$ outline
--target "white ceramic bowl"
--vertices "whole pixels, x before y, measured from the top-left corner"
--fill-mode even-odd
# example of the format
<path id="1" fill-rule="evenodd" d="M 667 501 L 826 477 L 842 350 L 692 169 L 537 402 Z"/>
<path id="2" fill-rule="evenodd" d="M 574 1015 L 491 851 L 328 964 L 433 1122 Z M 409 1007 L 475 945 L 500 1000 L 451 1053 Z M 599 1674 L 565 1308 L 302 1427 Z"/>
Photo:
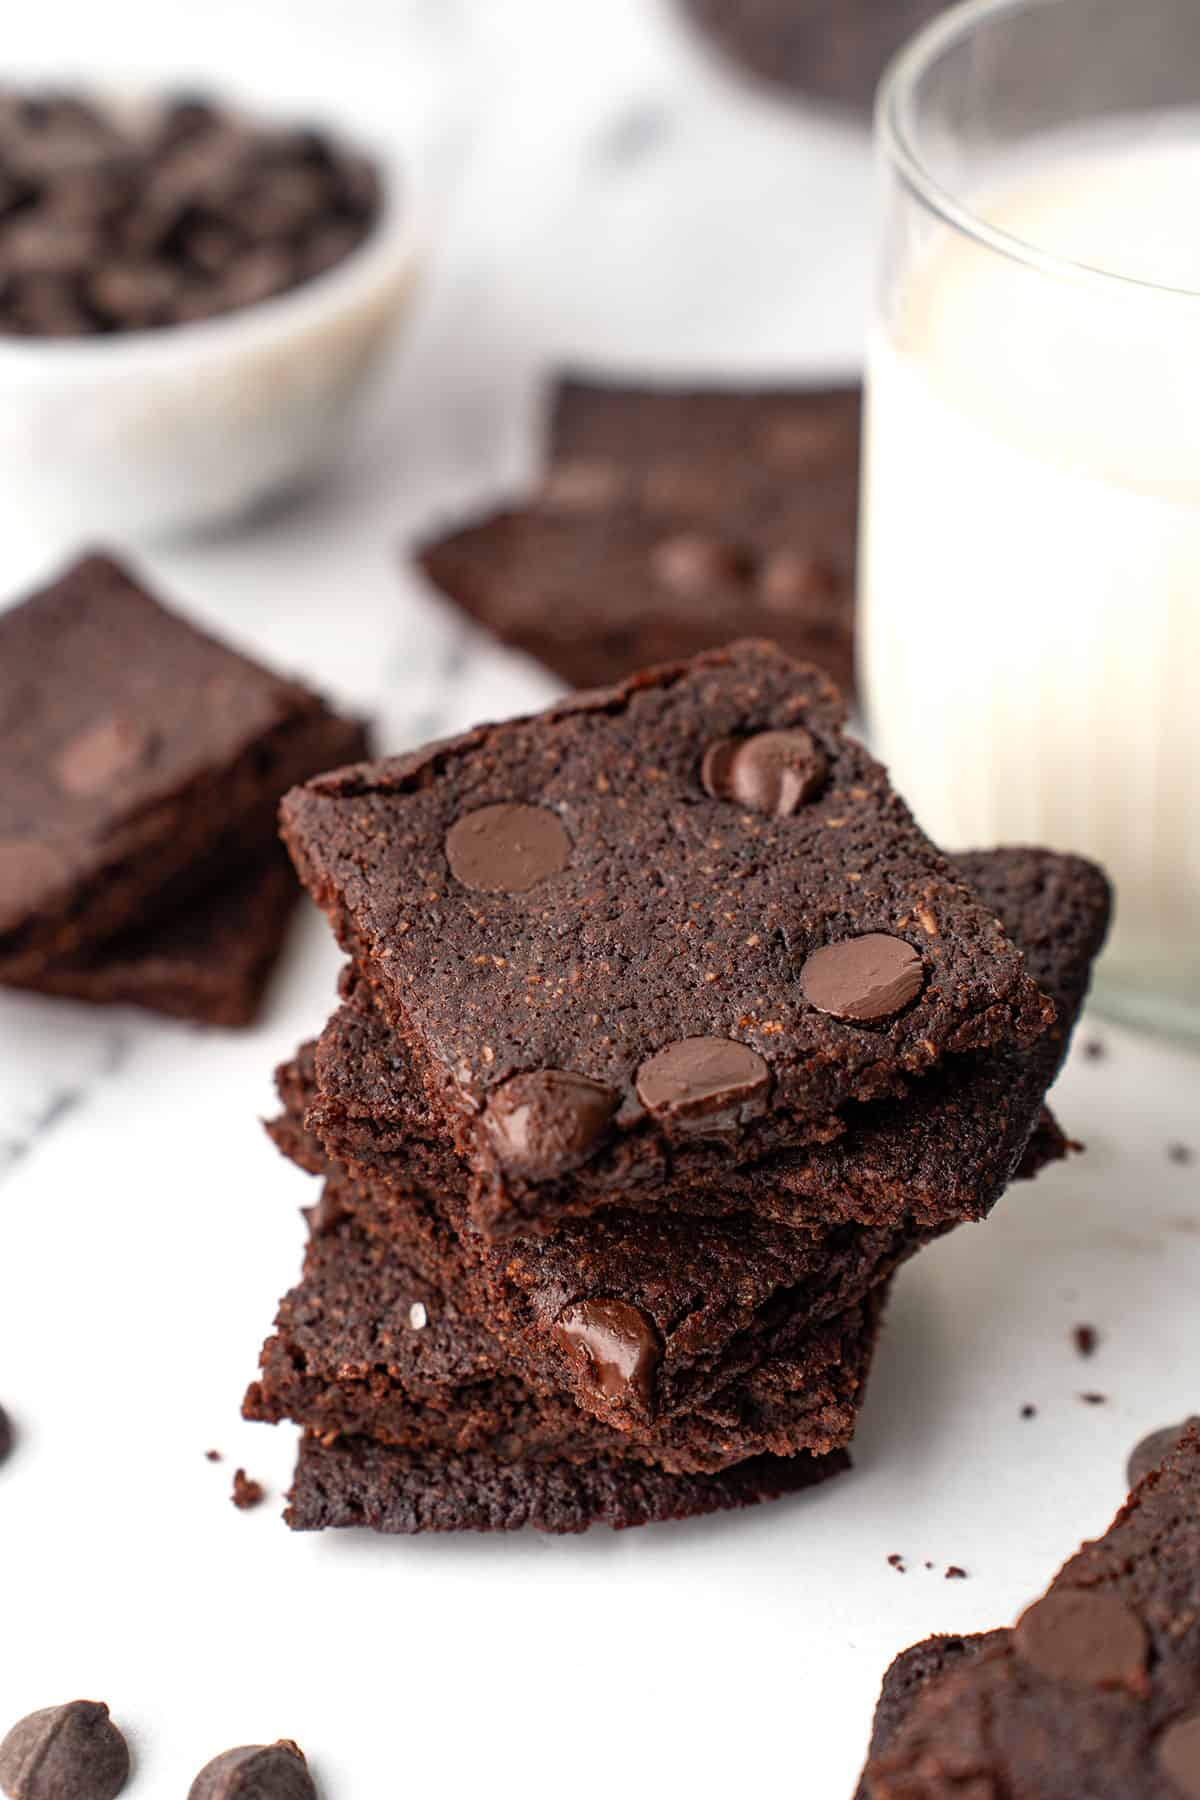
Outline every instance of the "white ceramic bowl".
<path id="1" fill-rule="evenodd" d="M 419 263 L 418 201 L 406 172 L 390 188 L 374 231 L 341 264 L 286 293 L 210 320 L 99 338 L 41 340 L 0 337 L 0 508 L 27 523 L 76 537 L 149 538 L 198 529 L 249 510 L 271 495 L 302 483 L 336 455 L 371 370 L 411 296 Z"/>

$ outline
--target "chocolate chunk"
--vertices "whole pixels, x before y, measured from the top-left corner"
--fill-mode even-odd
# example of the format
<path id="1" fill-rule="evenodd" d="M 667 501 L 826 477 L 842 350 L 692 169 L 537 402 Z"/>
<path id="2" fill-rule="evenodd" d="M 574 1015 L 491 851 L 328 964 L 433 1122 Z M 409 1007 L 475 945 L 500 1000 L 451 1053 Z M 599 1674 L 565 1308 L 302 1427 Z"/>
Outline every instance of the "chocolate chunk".
<path id="1" fill-rule="evenodd" d="M 265 1490 L 259 1482 L 248 1477 L 244 1468 L 238 1468 L 235 1472 L 231 1497 L 233 1505 L 240 1510 L 250 1510 L 261 1504 L 265 1497 Z"/>
<path id="2" fill-rule="evenodd" d="M 281 1740 L 270 1746 L 258 1745 L 235 1748 L 219 1755 L 201 1770 L 189 1789 L 188 1800 L 316 1800 L 317 1791 L 302 1751 L 292 1740 Z"/>
<path id="3" fill-rule="evenodd" d="M 677 534 L 661 542 L 651 553 L 650 564 L 655 578 L 677 593 L 699 596 L 711 589 L 738 578 L 743 571 L 743 561 L 732 547 L 698 533 Z"/>
<path id="4" fill-rule="evenodd" d="M 1188 1714 L 1171 1724 L 1160 1738 L 1157 1749 L 1157 1758 L 1159 1765 L 1183 1800 L 1200 1800 L 1200 1710 Z"/>
<path id="5" fill-rule="evenodd" d="M 903 940 L 881 933 L 872 933 L 821 948 L 808 957 L 801 970 L 800 985 L 807 1000 L 820 1011 L 846 1020 L 870 1022 L 893 1016 L 918 996 L 924 984 L 924 969 L 918 953 Z"/>
<path id="6" fill-rule="evenodd" d="M 570 857 L 571 841 L 557 815 L 540 806 L 502 802 L 479 809 L 458 819 L 446 834 L 445 851 L 452 873 L 463 885 L 486 893 L 522 893 L 565 868 Z"/>
<path id="7" fill-rule="evenodd" d="M 490 1097 L 484 1116 L 486 1130 L 504 1168 L 536 1179 L 567 1171 L 585 1161 L 602 1144 L 618 1106 L 618 1097 L 609 1087 L 573 1072 L 549 1069 L 532 1071 L 512 1077 Z"/>
<path id="8" fill-rule="evenodd" d="M 11 1453 L 14 1442 L 14 1432 L 10 1418 L 6 1411 L 0 1406 L 0 1465 L 4 1462 Z"/>
<path id="9" fill-rule="evenodd" d="M 137 767 L 148 760 L 153 748 L 153 737 L 133 719 L 118 715 L 101 721 L 80 732 L 65 745 L 56 758 L 55 769 L 60 786 L 69 793 L 84 796 L 100 792 L 129 770 Z"/>
<path id="10" fill-rule="evenodd" d="M 774 816 L 789 816 L 819 792 L 827 776 L 828 763 L 818 744 L 806 730 L 796 729 L 762 732 L 743 740 L 723 740 L 711 746 L 704 756 L 700 775 L 706 791 L 714 798 L 733 801 L 750 810 Z"/>
<path id="11" fill-rule="evenodd" d="M 650 1407 L 654 1374 L 661 1355 L 658 1333 L 652 1321 L 639 1307 L 621 1300 L 597 1298 L 577 1302 L 567 1307 L 558 1317 L 554 1333 L 582 1367 L 585 1382 L 595 1395 L 608 1399 L 624 1399 L 631 1391 L 639 1396 L 646 1407 Z"/>
<path id="12" fill-rule="evenodd" d="M 1105 1689 L 1124 1688 L 1138 1694 L 1145 1688 L 1148 1636 L 1140 1618 L 1114 1593 L 1101 1589 L 1057 1588 L 1025 1612 L 1015 1628 L 1014 1645 L 1020 1656 L 1043 1676 Z"/>
<path id="13" fill-rule="evenodd" d="M 644 1062 L 637 1072 L 637 1094 L 648 1111 L 662 1121 L 686 1130 L 701 1130 L 739 1123 L 764 1109 L 771 1076 L 765 1060 L 749 1046 L 724 1038 L 695 1036 L 668 1045 Z"/>
<path id="14" fill-rule="evenodd" d="M 15 1724 L 0 1744 L 0 1787 L 10 1800 L 112 1800 L 125 1786 L 130 1767 L 129 1751 L 123 1735 L 111 1721 L 107 1704 L 81 1700 L 33 1712 Z"/>
<path id="15" fill-rule="evenodd" d="M 1177 1446 L 1190 1425 L 1197 1422 L 1195 1418 L 1190 1418 L 1179 1424 L 1161 1428 L 1147 1435 L 1135 1446 L 1128 1459 L 1126 1471 L 1130 1488 L 1134 1487 L 1163 1462 Z"/>

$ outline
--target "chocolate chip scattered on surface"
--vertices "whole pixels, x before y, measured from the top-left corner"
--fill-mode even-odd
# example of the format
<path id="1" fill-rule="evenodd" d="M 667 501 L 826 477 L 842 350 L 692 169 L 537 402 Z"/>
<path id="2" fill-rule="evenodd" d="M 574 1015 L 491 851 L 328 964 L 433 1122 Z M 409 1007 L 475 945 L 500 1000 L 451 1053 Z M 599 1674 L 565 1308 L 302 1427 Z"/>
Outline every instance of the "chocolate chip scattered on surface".
<path id="1" fill-rule="evenodd" d="M 123 1735 L 111 1719 L 106 1703 L 78 1700 L 30 1713 L 15 1724 L 0 1743 L 0 1790 L 12 1800 L 114 1800 L 124 1787 L 130 1771 L 129 1750 Z"/>
<path id="2" fill-rule="evenodd" d="M 317 1800 L 317 1790 L 302 1750 L 292 1740 L 281 1740 L 272 1745 L 242 1746 L 223 1753 L 204 1766 L 189 1788 L 188 1800 Z"/>

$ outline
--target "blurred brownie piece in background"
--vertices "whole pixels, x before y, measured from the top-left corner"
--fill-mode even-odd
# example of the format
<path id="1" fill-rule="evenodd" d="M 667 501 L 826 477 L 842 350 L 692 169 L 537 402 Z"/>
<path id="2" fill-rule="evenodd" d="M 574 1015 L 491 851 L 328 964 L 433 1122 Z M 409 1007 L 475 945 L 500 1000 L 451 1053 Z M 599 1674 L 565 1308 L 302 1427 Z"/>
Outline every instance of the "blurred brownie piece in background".
<path id="1" fill-rule="evenodd" d="M 196 1019 L 244 1017 L 260 991 L 283 936 L 291 903 L 278 871 L 276 811 L 281 794 L 296 782 L 366 754 L 362 723 L 337 716 L 317 694 L 243 656 L 160 604 L 131 572 L 106 555 L 85 556 L 30 598 L 0 617 L 0 981 L 95 1000 L 128 999 Z"/>
<path id="2" fill-rule="evenodd" d="M 866 111 L 870 108 L 877 85 L 890 57 L 917 30 L 945 8 L 949 0 L 681 0 L 685 11 L 731 61 L 772 86 Z"/>
<path id="3" fill-rule="evenodd" d="M 820 664 L 846 690 L 853 680 L 853 618 L 861 404 L 859 388 L 761 389 L 643 387 L 565 380 L 553 402 L 547 471 L 541 487 L 524 505 L 493 513 L 418 548 L 419 564 L 437 587 L 501 640 L 531 655 L 574 686 L 605 685 L 649 664 L 684 658 L 746 636 L 769 637 L 794 656 Z"/>

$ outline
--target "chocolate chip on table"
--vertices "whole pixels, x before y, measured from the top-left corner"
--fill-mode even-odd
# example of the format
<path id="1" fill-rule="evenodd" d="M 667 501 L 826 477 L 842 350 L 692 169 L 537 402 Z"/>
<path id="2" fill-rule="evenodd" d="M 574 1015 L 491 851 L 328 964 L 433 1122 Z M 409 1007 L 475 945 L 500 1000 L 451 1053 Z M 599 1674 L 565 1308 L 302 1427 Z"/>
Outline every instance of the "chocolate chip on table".
<path id="1" fill-rule="evenodd" d="M 188 1800 L 316 1800 L 317 1791 L 301 1748 L 290 1740 L 281 1740 L 272 1745 L 243 1746 L 223 1753 L 207 1764 L 196 1777 L 189 1790 Z"/>
<path id="2" fill-rule="evenodd" d="M 620 1101 L 611 1088 L 571 1071 L 547 1069 L 530 1071 L 511 1077 L 491 1095 L 483 1115 L 485 1130 L 503 1166 L 511 1172 L 525 1174 L 535 1179 L 563 1173 L 578 1166 L 597 1150 L 606 1137 Z"/>
<path id="3" fill-rule="evenodd" d="M 924 984 L 924 971 L 920 956 L 906 941 L 883 933 L 872 933 L 825 946 L 812 953 L 804 963 L 799 977 L 802 991 L 811 1004 L 823 1013 L 854 1022 L 872 1022 L 895 1015 L 917 997 Z"/>
<path id="4" fill-rule="evenodd" d="M 250 1510 L 261 1504 L 265 1497 L 265 1490 L 259 1482 L 248 1477 L 244 1468 L 238 1468 L 235 1472 L 231 1497 L 233 1505 L 240 1510 Z"/>
<path id="5" fill-rule="evenodd" d="M 801 728 L 761 732 L 747 738 L 721 740 L 708 748 L 701 766 L 701 780 L 711 797 L 734 802 L 747 809 L 774 816 L 789 816 L 819 793 L 829 769 L 824 753 L 810 734 Z"/>
<path id="6" fill-rule="evenodd" d="M 578 1301 L 564 1309 L 555 1323 L 555 1335 L 579 1365 L 586 1387 L 598 1397 L 622 1400 L 630 1393 L 636 1394 L 648 1409 L 651 1402 L 654 1375 L 662 1350 L 654 1323 L 639 1307 L 623 1300 L 600 1298 Z"/>
<path id="7" fill-rule="evenodd" d="M 1181 1800 L 1200 1800 L 1200 1709 L 1196 1709 L 1171 1723 L 1160 1737 L 1157 1747 L 1157 1762 Z"/>
<path id="8" fill-rule="evenodd" d="M 66 1704 L 39 1710 L 18 1721 L 0 1743 L 0 1790 L 12 1800 L 114 1800 L 126 1783 L 130 1768 L 129 1748 L 104 1703 L 78 1700 Z"/>
<path id="9" fill-rule="evenodd" d="M 1117 1594 L 1098 1588 L 1083 1589 L 1057 1588 L 1026 1611 L 1014 1629 L 1014 1646 L 1020 1656 L 1042 1675 L 1104 1689 L 1122 1688 L 1140 1694 L 1145 1688 L 1149 1641 L 1143 1622 Z"/>
<path id="10" fill-rule="evenodd" d="M 1087 1359 L 1093 1356 L 1099 1344 L 1099 1334 L 1095 1327 L 1089 1324 L 1081 1323 L 1073 1327 L 1072 1338 L 1075 1347 L 1079 1354 Z"/>
<path id="11" fill-rule="evenodd" d="M 499 803 L 478 809 L 459 818 L 446 834 L 445 851 L 452 874 L 465 886 L 481 892 L 522 894 L 567 866 L 572 843 L 558 816 L 544 807 L 515 803 Z"/>
<path id="12" fill-rule="evenodd" d="M 1160 1428 L 1141 1439 L 1130 1454 L 1126 1467 L 1127 1480 L 1131 1489 L 1153 1470 L 1158 1468 L 1175 1449 L 1189 1426 L 1198 1421 L 1193 1417 L 1178 1424 Z"/>
<path id="13" fill-rule="evenodd" d="M 749 1046 L 727 1038 L 693 1037 L 667 1045 L 642 1064 L 637 1072 L 636 1089 L 643 1106 L 658 1120 L 684 1130 L 706 1130 L 740 1123 L 764 1108 L 770 1084 L 770 1071 L 764 1059 Z"/>

